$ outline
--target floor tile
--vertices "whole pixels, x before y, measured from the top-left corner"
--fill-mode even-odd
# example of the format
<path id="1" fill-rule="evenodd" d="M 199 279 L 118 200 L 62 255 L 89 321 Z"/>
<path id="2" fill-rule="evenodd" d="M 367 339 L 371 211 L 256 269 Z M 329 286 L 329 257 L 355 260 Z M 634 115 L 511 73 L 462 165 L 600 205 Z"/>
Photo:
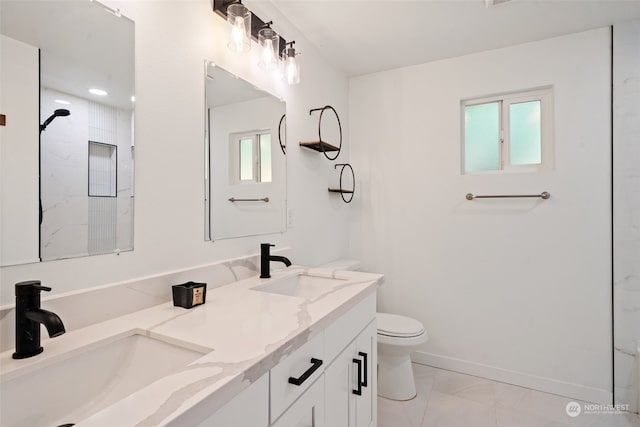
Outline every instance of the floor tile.
<path id="1" fill-rule="evenodd" d="M 494 392 L 494 381 L 450 371 L 442 370 L 436 377 L 435 383 L 433 386 L 433 390 L 444 394 L 451 395 L 470 400 L 487 405 L 494 405 L 495 401 Z"/>
<path id="2" fill-rule="evenodd" d="M 518 405 L 525 396 L 529 390 L 529 389 L 505 383 L 495 382 L 494 385 L 494 395 L 496 404 L 505 407 L 510 407 Z"/>
<path id="3" fill-rule="evenodd" d="M 437 375 L 441 370 L 423 365 L 413 364 L 413 368 L 416 387 L 418 394 L 422 394 L 428 396 L 432 389 L 437 379 Z"/>
<path id="4" fill-rule="evenodd" d="M 532 414 L 498 406 L 496 408 L 496 413 L 497 427 L 566 427 L 567 424 L 560 423 Z"/>
<path id="5" fill-rule="evenodd" d="M 415 384 L 418 389 L 416 397 L 407 401 L 397 401 L 384 398 L 378 397 L 379 406 L 382 400 L 383 407 L 393 406 L 395 408 L 399 408 L 403 413 L 405 419 L 411 427 L 420 427 L 425 413 L 429 396 L 430 390 L 426 393 L 421 391 L 419 388 L 419 384 Z"/>
<path id="6" fill-rule="evenodd" d="M 481 427 L 496 427 L 496 423 L 495 410 L 493 405 L 486 405 L 452 395 L 445 394 L 434 390 L 430 395 L 422 427 L 462 427 L 466 426 Z"/>
<path id="7" fill-rule="evenodd" d="M 526 413 L 540 417 L 548 421 L 564 424 L 569 424 L 570 418 L 567 412 L 567 405 L 572 399 L 534 390 L 526 389 L 526 391 L 520 399 L 515 403 L 507 407 L 516 411 Z M 496 406 L 505 407 L 501 403 Z"/>
<path id="8" fill-rule="evenodd" d="M 413 427 L 404 412 L 403 406 L 394 401 L 380 397 L 378 397 L 378 427 Z"/>
<path id="9" fill-rule="evenodd" d="M 571 419 L 569 425 L 573 427 L 640 427 L 640 417 L 636 414 L 625 413 L 611 414 L 593 414 L 583 413 Z"/>
<path id="10" fill-rule="evenodd" d="M 582 413 L 575 417 L 570 417 L 567 413 L 566 407 L 573 399 L 459 373 L 417 364 L 412 364 L 416 382 L 417 396 L 412 400 L 400 402 L 378 397 L 378 427 L 385 427 L 630 427 L 640 427 L 640 417 L 635 414 L 624 413 L 618 414 L 598 414 Z M 577 401 L 583 408 L 585 403 Z"/>

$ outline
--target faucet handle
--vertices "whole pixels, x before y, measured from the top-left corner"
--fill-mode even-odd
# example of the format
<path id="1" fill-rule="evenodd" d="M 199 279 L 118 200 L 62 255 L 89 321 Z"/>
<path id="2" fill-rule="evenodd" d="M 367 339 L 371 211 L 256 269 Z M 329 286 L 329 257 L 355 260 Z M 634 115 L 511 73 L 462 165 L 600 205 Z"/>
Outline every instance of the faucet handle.
<path id="1" fill-rule="evenodd" d="M 51 291 L 52 288 L 46 286 L 42 286 L 40 280 L 32 280 L 20 282 L 15 284 L 15 297 L 23 297 L 37 295 L 42 291 Z"/>

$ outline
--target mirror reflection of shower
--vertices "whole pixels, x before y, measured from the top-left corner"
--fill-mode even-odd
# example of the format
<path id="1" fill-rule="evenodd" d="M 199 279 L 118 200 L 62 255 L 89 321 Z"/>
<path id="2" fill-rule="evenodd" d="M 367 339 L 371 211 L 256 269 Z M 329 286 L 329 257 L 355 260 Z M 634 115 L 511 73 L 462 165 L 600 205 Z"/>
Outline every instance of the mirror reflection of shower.
<path id="1" fill-rule="evenodd" d="M 57 117 L 62 117 L 69 116 L 71 112 L 67 109 L 56 109 L 53 114 L 44 121 L 44 123 L 40 125 L 40 133 L 42 133 L 51 122 Z"/>

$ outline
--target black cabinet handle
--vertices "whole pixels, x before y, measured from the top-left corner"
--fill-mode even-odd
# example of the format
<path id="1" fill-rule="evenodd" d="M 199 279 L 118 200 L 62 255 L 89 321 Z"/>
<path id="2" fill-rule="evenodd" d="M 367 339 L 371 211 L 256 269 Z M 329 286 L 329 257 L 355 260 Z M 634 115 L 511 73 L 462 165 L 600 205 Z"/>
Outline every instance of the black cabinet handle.
<path id="1" fill-rule="evenodd" d="M 299 386 L 303 383 L 324 363 L 321 359 L 311 358 L 310 361 L 313 365 L 298 378 L 289 377 L 288 382 L 294 385 Z"/>
<path id="2" fill-rule="evenodd" d="M 363 368 L 364 372 L 363 375 L 364 379 L 361 383 L 363 387 L 367 387 L 367 377 L 368 379 L 367 367 L 368 363 L 367 362 L 368 357 L 367 353 L 361 352 L 359 352 L 359 356 L 363 357 Z"/>
<path id="3" fill-rule="evenodd" d="M 351 361 L 357 365 L 358 378 L 357 381 L 357 389 L 352 391 L 353 394 L 360 396 L 362 395 L 362 361 L 359 359 L 355 358 Z"/>

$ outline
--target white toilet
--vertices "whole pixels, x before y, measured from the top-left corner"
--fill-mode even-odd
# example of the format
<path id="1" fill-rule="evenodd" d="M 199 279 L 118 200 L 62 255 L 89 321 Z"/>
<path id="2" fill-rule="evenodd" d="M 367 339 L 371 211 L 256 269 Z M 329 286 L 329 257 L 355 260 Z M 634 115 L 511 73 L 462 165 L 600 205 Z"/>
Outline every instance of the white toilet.
<path id="1" fill-rule="evenodd" d="M 419 345 L 425 343 L 428 339 L 428 335 L 421 322 L 412 318 L 395 314 L 385 313 L 377 313 L 378 367 L 378 395 L 385 398 L 396 400 L 410 400 L 416 396 L 416 389 L 410 357 L 410 353 Z M 322 266 L 335 271 L 344 270 L 356 271 L 360 269 L 360 262 L 353 260 L 339 260 Z"/>
<path id="2" fill-rule="evenodd" d="M 416 397 L 416 387 L 410 357 L 410 353 L 419 345 L 424 343 L 428 340 L 428 336 L 421 322 L 415 319 L 395 314 L 383 313 L 377 313 L 378 365 L 378 396 L 396 400 L 408 400 Z"/>

